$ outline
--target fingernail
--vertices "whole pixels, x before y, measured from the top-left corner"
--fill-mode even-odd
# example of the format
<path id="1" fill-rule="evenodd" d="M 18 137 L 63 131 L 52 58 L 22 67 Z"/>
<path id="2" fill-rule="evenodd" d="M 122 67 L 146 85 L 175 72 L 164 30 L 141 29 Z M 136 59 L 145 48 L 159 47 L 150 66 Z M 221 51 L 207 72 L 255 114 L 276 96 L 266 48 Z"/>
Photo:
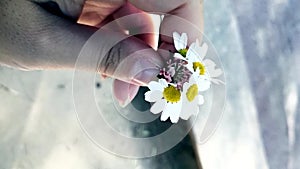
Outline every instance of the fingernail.
<path id="1" fill-rule="evenodd" d="M 132 81 L 136 84 L 138 84 L 142 86 L 146 86 L 150 81 L 155 80 L 157 75 L 158 75 L 159 71 L 158 69 L 147 69 L 137 74 Z"/>
<path id="2" fill-rule="evenodd" d="M 131 102 L 134 98 L 138 92 L 139 88 L 139 86 L 134 85 L 130 85 L 128 91 L 129 89 L 128 94 L 128 96 L 126 100 L 122 101 L 119 101 L 119 105 L 124 108 L 125 107 L 130 103 L 131 103 Z"/>
<path id="3" fill-rule="evenodd" d="M 130 102 L 128 98 L 127 100 L 123 101 L 119 101 L 119 105 L 123 108 L 125 108 Z"/>

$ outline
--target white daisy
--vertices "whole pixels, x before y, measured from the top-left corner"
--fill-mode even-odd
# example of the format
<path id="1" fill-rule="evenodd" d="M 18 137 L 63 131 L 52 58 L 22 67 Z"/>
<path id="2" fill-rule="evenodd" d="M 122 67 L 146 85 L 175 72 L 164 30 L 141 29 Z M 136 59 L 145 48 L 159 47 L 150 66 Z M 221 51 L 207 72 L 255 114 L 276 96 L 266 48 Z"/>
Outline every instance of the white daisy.
<path id="1" fill-rule="evenodd" d="M 225 83 L 221 80 L 216 78 L 218 77 L 223 73 L 221 69 L 217 68 L 216 67 L 215 69 L 216 65 L 213 61 L 209 59 L 204 59 L 206 60 L 203 60 L 204 65 L 205 63 L 206 68 L 209 73 L 209 75 L 210 81 L 216 84 Z"/>
<path id="2" fill-rule="evenodd" d="M 196 42 L 192 43 L 188 51 L 187 52 L 187 59 L 191 60 L 195 60 L 202 61 L 206 55 L 208 50 L 208 46 L 205 42 L 202 46 L 200 46 L 199 41 L 197 38 Z"/>
<path id="3" fill-rule="evenodd" d="M 180 116 L 181 119 L 188 120 L 191 115 L 197 115 L 199 111 L 199 105 L 203 104 L 204 103 L 204 99 L 202 95 L 199 94 L 199 88 L 197 83 L 193 76 L 192 75 L 188 82 L 184 83 L 183 87 L 182 102 L 182 107 L 181 111 Z"/>
<path id="4" fill-rule="evenodd" d="M 195 59 L 193 58 L 197 57 L 204 64 L 207 71 L 208 76 L 210 81 L 217 84 L 221 83 L 225 83 L 224 82 L 216 78 L 218 77 L 223 73 L 221 69 L 217 69 L 216 66 L 215 62 L 209 59 L 206 59 L 205 57 L 207 53 L 208 47 L 208 46 L 205 42 L 201 47 L 199 42 L 198 38 L 195 43 L 192 44 L 188 52 L 187 53 L 187 58 Z"/>
<path id="5" fill-rule="evenodd" d="M 197 89 L 200 91 L 204 91 L 210 88 L 211 83 L 210 81 L 209 74 L 204 63 L 203 64 L 202 60 L 205 56 L 207 52 L 208 47 L 207 44 L 204 44 L 204 45 L 200 47 L 197 43 L 192 43 L 188 51 L 186 56 L 187 60 L 187 66 L 186 64 L 187 69 L 193 73 L 192 75 L 196 80 L 199 88 Z"/>
<path id="6" fill-rule="evenodd" d="M 182 33 L 181 36 L 179 33 L 175 32 L 173 32 L 173 39 L 175 48 L 177 51 L 174 55 L 174 57 L 179 59 L 186 60 L 185 56 L 186 56 L 188 50 L 187 47 L 187 42 L 188 38 L 186 33 Z"/>
<path id="7" fill-rule="evenodd" d="M 145 93 L 145 100 L 149 102 L 155 102 L 151 108 L 150 110 L 153 114 L 157 114 L 161 112 L 162 112 L 161 119 L 161 121 L 165 121 L 170 117 L 171 122 L 173 123 L 177 123 L 179 119 L 180 113 L 182 106 L 181 91 L 178 89 L 173 85 L 169 83 L 164 79 L 159 79 L 159 82 L 153 81 L 152 80 L 147 87 L 151 90 Z"/>
<path id="8" fill-rule="evenodd" d="M 188 61 L 187 68 L 192 72 L 196 72 L 196 70 L 199 70 L 199 75 L 203 75 L 207 73 L 205 69 L 205 65 L 202 62 L 202 61 L 205 56 L 207 52 L 208 47 L 206 43 L 201 47 L 196 43 L 192 43 L 187 53 L 186 57 Z"/>

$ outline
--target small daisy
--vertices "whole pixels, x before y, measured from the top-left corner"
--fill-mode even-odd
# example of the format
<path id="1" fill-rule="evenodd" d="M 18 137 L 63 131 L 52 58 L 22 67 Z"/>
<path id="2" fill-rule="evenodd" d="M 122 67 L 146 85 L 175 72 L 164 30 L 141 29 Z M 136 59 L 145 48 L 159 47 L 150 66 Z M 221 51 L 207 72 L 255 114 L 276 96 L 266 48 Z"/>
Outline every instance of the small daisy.
<path id="1" fill-rule="evenodd" d="M 152 81 L 148 84 L 149 91 L 145 93 L 145 100 L 154 103 L 150 110 L 154 115 L 162 112 L 160 120 L 165 122 L 169 117 L 172 123 L 177 123 L 179 119 L 188 120 L 192 115 L 196 115 L 199 111 L 199 105 L 204 104 L 204 99 L 200 92 L 208 90 L 210 87 L 212 82 L 217 84 L 220 83 L 225 83 L 216 78 L 222 74 L 221 70 L 216 68 L 216 64 L 211 60 L 205 58 L 208 50 L 208 46 L 205 42 L 202 46 L 197 40 L 188 47 L 187 44 L 188 38 L 186 33 L 180 34 L 174 31 L 173 36 L 174 44 L 176 51 L 173 56 L 167 61 L 165 67 L 161 68 L 160 73 L 156 76 L 159 78 L 158 82 Z"/>
<path id="2" fill-rule="evenodd" d="M 202 95 L 199 94 L 199 88 L 196 81 L 192 75 L 191 78 L 190 77 L 189 82 L 184 83 L 183 88 L 182 103 L 182 107 L 180 115 L 180 118 L 184 120 L 188 120 L 191 115 L 197 115 L 199 111 L 199 105 L 203 104 L 204 103 L 204 99 Z"/>
<path id="3" fill-rule="evenodd" d="M 202 61 L 206 55 L 208 50 L 208 46 L 205 42 L 201 47 L 199 41 L 197 38 L 196 42 L 192 43 L 187 53 L 187 58 L 190 59 Z"/>
<path id="4" fill-rule="evenodd" d="M 187 66 L 186 64 L 187 69 L 193 73 L 192 77 L 193 76 L 196 80 L 199 88 L 199 91 L 204 91 L 210 88 L 211 83 L 208 71 L 206 70 L 206 66 L 202 60 L 205 56 L 207 52 L 208 47 L 207 44 L 203 44 L 201 47 L 196 43 L 192 43 L 188 51 L 186 56 L 187 60 Z"/>
<path id="5" fill-rule="evenodd" d="M 203 59 L 203 62 L 206 66 L 207 70 L 209 73 L 209 75 L 210 81 L 216 84 L 220 84 L 220 83 L 224 84 L 225 83 L 221 80 L 216 78 L 218 77 L 223 73 L 221 69 L 216 68 L 215 69 L 216 65 L 213 61 L 209 59 L 205 59 L 204 61 Z"/>
<path id="6" fill-rule="evenodd" d="M 162 112 L 161 119 L 161 121 L 166 121 L 170 116 L 170 119 L 172 123 L 177 123 L 179 119 L 180 113 L 182 106 L 181 91 L 174 86 L 174 85 L 169 83 L 164 79 L 159 79 L 158 83 L 157 81 L 151 81 L 147 87 L 151 90 L 145 93 L 145 100 L 149 102 L 155 102 L 151 108 L 150 110 L 153 114 L 157 114 L 161 112 Z"/>
<path id="7" fill-rule="evenodd" d="M 202 63 L 202 61 L 205 56 L 207 52 L 208 47 L 206 43 L 201 47 L 196 43 L 192 43 L 187 53 L 186 57 L 188 61 L 187 68 L 192 72 L 197 72 L 195 71 L 199 70 L 199 75 L 203 75 L 207 74 L 204 63 Z"/>
<path id="8" fill-rule="evenodd" d="M 191 57 L 192 58 L 196 56 L 198 56 L 198 59 L 202 59 L 201 60 L 207 70 L 209 77 L 210 81 L 217 84 L 222 83 L 224 84 L 225 83 L 216 77 L 218 77 L 223 73 L 221 69 L 217 69 L 216 66 L 215 62 L 209 59 L 207 59 L 205 58 L 208 48 L 208 46 L 205 42 L 201 47 L 199 41 L 197 38 L 196 42 L 191 45 L 190 49 L 187 54 L 187 58 Z"/>
<path id="9" fill-rule="evenodd" d="M 173 39 L 175 48 L 177 51 L 174 55 L 174 57 L 179 59 L 186 60 L 186 58 L 185 58 L 188 51 L 187 46 L 187 42 L 188 38 L 186 33 L 182 33 L 181 36 L 179 33 L 175 32 L 173 32 Z"/>

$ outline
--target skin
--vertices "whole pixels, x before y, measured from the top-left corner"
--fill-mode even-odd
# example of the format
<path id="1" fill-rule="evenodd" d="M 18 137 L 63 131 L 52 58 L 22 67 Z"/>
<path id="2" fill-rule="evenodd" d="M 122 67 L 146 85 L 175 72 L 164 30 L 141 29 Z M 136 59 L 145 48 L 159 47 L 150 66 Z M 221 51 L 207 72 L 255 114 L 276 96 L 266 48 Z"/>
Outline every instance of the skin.
<path id="1" fill-rule="evenodd" d="M 168 49 L 173 50 L 172 37 L 173 31 L 189 33 L 189 43 L 202 36 L 195 28 L 187 26 L 171 15 L 177 16 L 194 24 L 197 29 L 203 30 L 202 7 L 202 2 L 199 0 L 170 0 L 159 0 L 89 0 L 85 1 L 81 0 L 54 0 L 49 4 L 49 0 L 0 0 L 0 63 L 9 66 L 25 70 L 54 69 L 73 69 L 75 63 L 81 49 L 90 36 L 106 23 L 126 15 L 137 13 L 141 13 L 137 19 L 127 23 L 118 22 L 98 35 L 99 39 L 98 43 L 104 50 L 111 39 L 105 37 L 111 37 L 126 36 L 125 31 L 138 33 L 146 30 L 150 31 L 154 29 L 148 13 L 163 13 L 172 14 L 164 17 L 160 27 L 160 32 L 168 36 L 160 36 L 158 51 L 154 51 L 151 47 L 157 46 L 154 43 L 154 36 L 150 34 L 143 34 L 128 38 L 112 48 L 108 54 L 100 52 L 99 58 L 103 60 L 112 60 L 115 58 L 121 58 L 115 63 L 101 62 L 98 72 L 104 76 L 111 76 L 116 79 L 114 83 L 114 92 L 121 105 L 126 105 L 133 99 L 137 92 L 140 85 L 144 85 L 156 77 L 159 68 L 163 65 L 163 58 L 168 57 Z M 131 65 L 135 65 L 144 64 L 141 66 L 128 66 L 118 63 L 125 59 L 129 59 Z M 139 57 L 140 53 L 135 51 L 144 50 L 142 55 L 147 57 Z M 92 70 L 87 64 L 83 69 Z M 120 73 L 115 73 L 117 66 Z"/>

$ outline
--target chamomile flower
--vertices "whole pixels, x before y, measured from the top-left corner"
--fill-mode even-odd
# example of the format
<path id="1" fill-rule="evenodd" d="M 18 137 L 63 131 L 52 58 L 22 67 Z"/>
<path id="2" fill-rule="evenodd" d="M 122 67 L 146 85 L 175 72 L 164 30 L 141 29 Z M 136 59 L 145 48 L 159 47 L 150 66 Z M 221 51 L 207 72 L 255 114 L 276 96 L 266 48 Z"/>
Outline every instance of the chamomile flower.
<path id="1" fill-rule="evenodd" d="M 217 84 L 221 83 L 225 83 L 216 77 L 218 77 L 223 73 L 221 70 L 221 69 L 216 68 L 216 66 L 215 62 L 209 59 L 205 58 L 208 48 L 208 46 L 205 42 L 201 47 L 199 42 L 198 38 L 195 43 L 192 44 L 188 52 L 187 53 L 187 58 L 193 59 L 195 58 L 200 59 L 205 66 L 206 70 L 208 73 L 210 81 Z"/>
<path id="2" fill-rule="evenodd" d="M 173 39 L 175 48 L 177 51 L 174 55 L 174 57 L 179 59 L 186 60 L 186 58 L 185 58 L 188 51 L 187 46 L 187 42 L 188 38 L 186 33 L 182 33 L 181 36 L 179 33 L 175 32 L 173 32 Z"/>
<path id="3" fill-rule="evenodd" d="M 199 41 L 197 38 L 196 42 L 192 43 L 187 53 L 187 58 L 190 60 L 197 60 L 202 61 L 205 57 L 207 53 L 208 49 L 208 46 L 205 42 L 201 47 Z"/>
<path id="4" fill-rule="evenodd" d="M 184 120 L 188 120 L 189 119 L 191 115 L 195 115 L 198 114 L 199 110 L 199 105 L 200 105 L 204 103 L 204 99 L 202 95 L 199 94 L 199 88 L 195 78 L 192 75 L 191 78 L 190 77 L 189 82 L 184 83 L 183 88 L 182 103 L 182 107 L 180 115 L 180 118 Z"/>
<path id="5" fill-rule="evenodd" d="M 196 43 L 192 43 L 188 51 L 186 56 L 188 61 L 188 63 L 186 67 L 192 72 L 197 72 L 195 71 L 199 70 L 199 75 L 203 75 L 207 74 L 207 71 L 203 62 L 202 61 L 205 56 L 207 52 L 208 47 L 206 43 L 201 47 Z"/>
<path id="6" fill-rule="evenodd" d="M 169 83 L 164 79 L 159 79 L 158 83 L 155 81 L 151 81 L 147 87 L 151 90 L 145 93 L 145 100 L 149 102 L 155 102 L 152 106 L 150 110 L 153 114 L 157 114 L 161 112 L 162 112 L 161 117 L 161 121 L 165 121 L 170 117 L 171 122 L 173 123 L 177 123 L 179 119 L 180 113 L 182 106 L 181 91 L 174 86 L 174 85 Z"/>
<path id="7" fill-rule="evenodd" d="M 216 68 L 216 64 L 211 60 L 205 58 L 208 50 L 208 46 L 205 42 L 202 46 L 197 40 L 188 47 L 187 44 L 188 38 L 186 33 L 180 34 L 174 31 L 173 36 L 174 44 L 176 51 L 173 56 L 166 62 L 165 67 L 161 68 L 157 78 L 159 78 L 158 82 L 154 81 L 150 82 L 148 88 L 151 90 L 145 93 L 145 100 L 154 103 L 150 110 L 153 114 L 157 114 L 161 112 L 161 120 L 166 121 L 169 117 L 172 123 L 177 123 L 180 118 L 186 120 L 199 112 L 199 105 L 204 104 L 204 98 L 200 93 L 209 89 L 212 82 L 217 84 L 220 83 L 225 83 L 216 78 L 222 74 L 221 70 Z"/>
<path id="8" fill-rule="evenodd" d="M 205 63 L 202 61 L 205 56 L 207 52 L 208 47 L 207 44 L 203 44 L 201 47 L 196 43 L 192 43 L 188 51 L 186 56 L 187 60 L 187 64 L 186 66 L 188 70 L 192 72 L 192 77 L 197 80 L 196 81 L 198 85 L 199 89 L 197 90 L 202 91 L 204 91 L 210 88 L 211 83 L 208 71 L 207 71 Z"/>
<path id="9" fill-rule="evenodd" d="M 208 59 L 204 59 L 206 60 L 203 60 L 203 62 L 206 66 L 206 68 L 209 73 L 209 75 L 210 81 L 216 84 L 220 84 L 220 83 L 224 84 L 225 83 L 221 80 L 216 77 L 218 77 L 223 73 L 221 69 L 217 68 L 216 69 L 216 65 L 212 60 Z"/>

